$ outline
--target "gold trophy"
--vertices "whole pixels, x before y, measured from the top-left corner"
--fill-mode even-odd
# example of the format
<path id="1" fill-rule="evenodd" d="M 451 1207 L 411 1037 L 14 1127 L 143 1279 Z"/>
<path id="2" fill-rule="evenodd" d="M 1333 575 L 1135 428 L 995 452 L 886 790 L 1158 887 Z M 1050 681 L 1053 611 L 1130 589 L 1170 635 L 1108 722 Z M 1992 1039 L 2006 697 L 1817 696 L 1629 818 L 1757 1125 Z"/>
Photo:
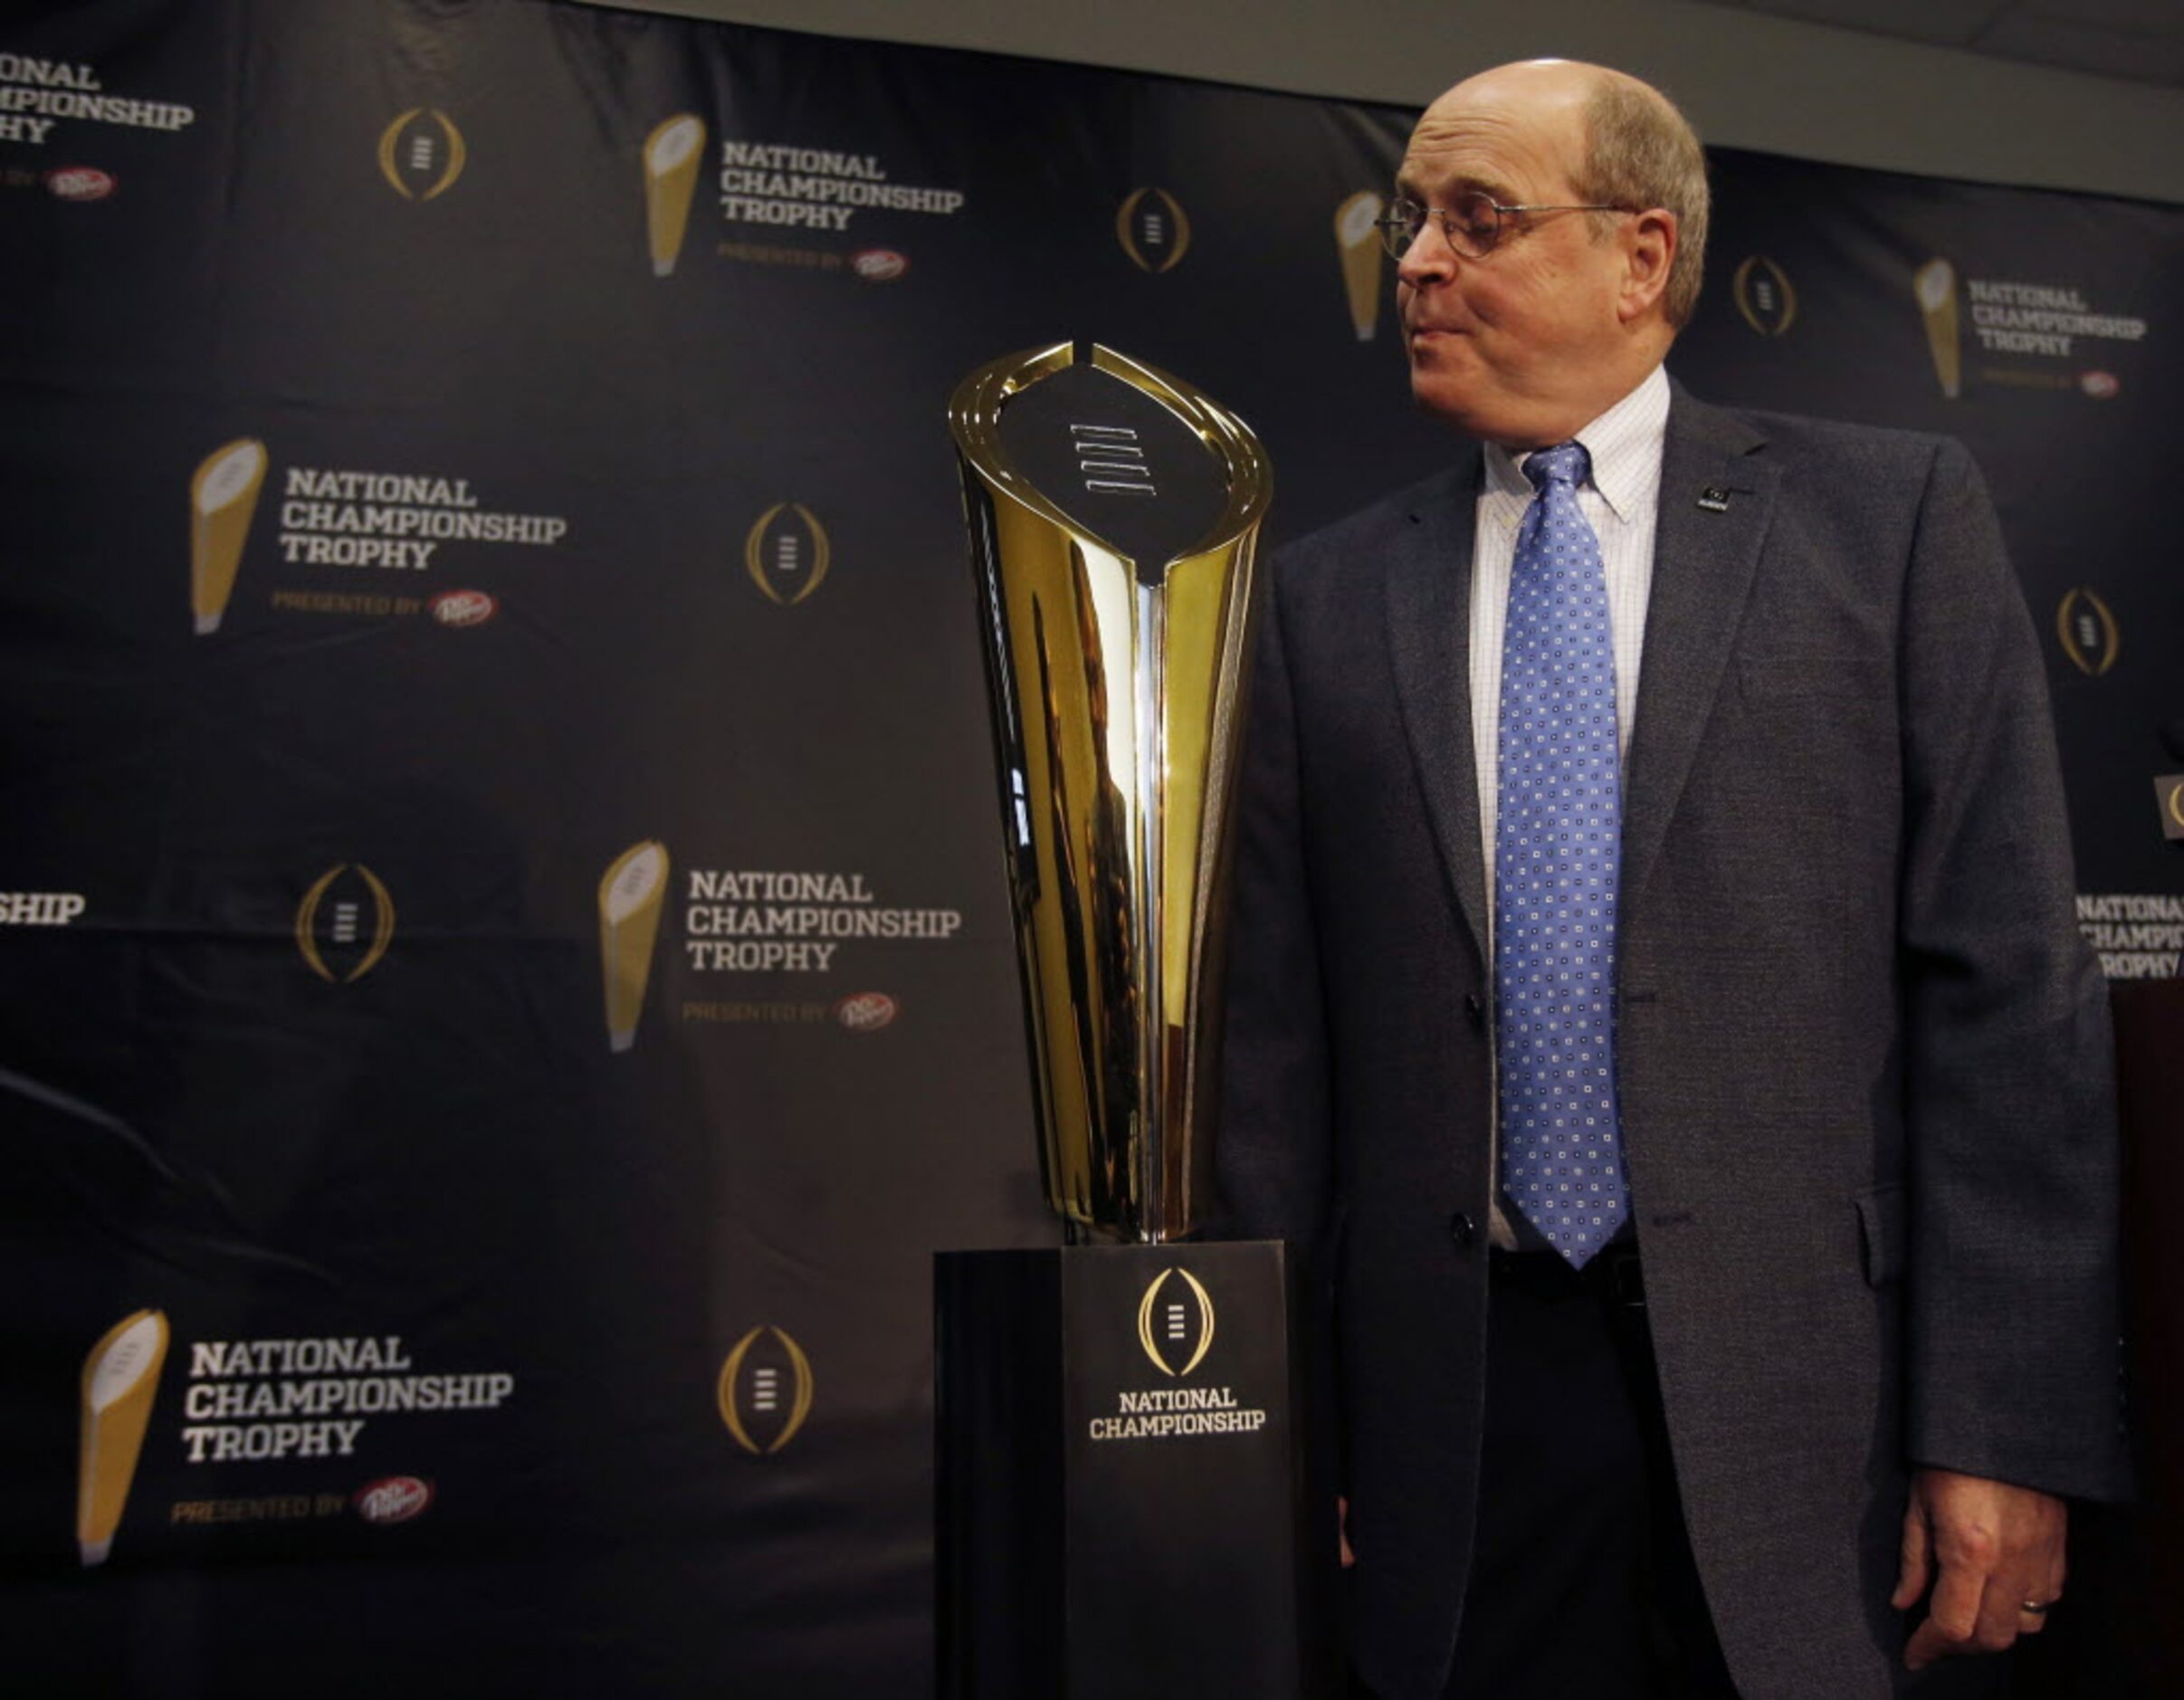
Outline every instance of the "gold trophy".
<path id="1" fill-rule="evenodd" d="M 168 1343 L 169 1331 L 163 1313 L 141 1309 L 115 1325 L 88 1353 L 81 1378 L 77 1535 L 81 1564 L 87 1568 L 105 1562 L 124 1510 L 139 1456 Z"/>
<path id="2" fill-rule="evenodd" d="M 241 439 L 220 448 L 199 465 L 191 482 L 192 605 L 196 634 L 208 635 L 217 630 L 230 597 L 268 464 L 265 444 L 253 439 Z"/>
<path id="3" fill-rule="evenodd" d="M 1385 207 L 1381 196 L 1369 190 L 1351 195 L 1338 206 L 1333 222 L 1352 321 L 1359 341 L 1373 339 L 1380 310 L 1384 249 L 1376 223 Z"/>
<path id="4" fill-rule="evenodd" d="M 1960 337 L 1956 272 L 1949 261 L 1934 257 L 1914 273 L 1913 289 L 1924 319 L 1931 357 L 1945 397 L 1959 398 L 1961 390 Z"/>
<path id="5" fill-rule="evenodd" d="M 611 1050 L 619 1054 L 632 1048 L 642 1012 L 653 949 L 668 883 L 670 864 L 666 845 L 657 841 L 642 841 L 615 857 L 601 880 L 598 897 L 606 1015 Z"/>
<path id="6" fill-rule="evenodd" d="M 1073 1238 L 1160 1243 L 1185 1238 L 1203 1225 L 1210 1199 L 1229 820 L 1248 667 L 1254 557 L 1273 482 L 1262 444 L 1242 421 L 1185 383 L 1106 348 L 1058 344 L 996 359 L 961 381 L 949 404 L 979 588 L 1045 1189 Z"/>
<path id="7" fill-rule="evenodd" d="M 693 114 L 681 114 L 664 120 L 649 133 L 643 148 L 647 225 L 653 275 L 665 278 L 673 272 L 684 236 L 706 138 L 704 122 Z"/>

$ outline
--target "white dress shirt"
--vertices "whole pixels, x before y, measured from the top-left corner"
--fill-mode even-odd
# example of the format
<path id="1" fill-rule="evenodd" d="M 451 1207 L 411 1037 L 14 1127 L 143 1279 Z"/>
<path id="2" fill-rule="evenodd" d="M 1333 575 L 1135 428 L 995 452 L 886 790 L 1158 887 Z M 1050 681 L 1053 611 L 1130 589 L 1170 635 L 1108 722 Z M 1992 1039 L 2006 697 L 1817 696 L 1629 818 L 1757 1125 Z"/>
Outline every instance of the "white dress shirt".
<path id="1" fill-rule="evenodd" d="M 1652 581 L 1660 482 L 1670 391 L 1664 368 L 1656 367 L 1636 388 L 1575 435 L 1590 455 L 1591 474 L 1576 491 L 1580 509 L 1598 540 L 1607 590 L 1615 666 L 1618 750 L 1626 779 L 1646 611 Z M 1504 631 L 1518 529 L 1536 492 L 1521 469 L 1521 459 L 1489 443 L 1476 509 L 1470 608 L 1470 701 L 1489 923 L 1488 957 L 1493 960 L 1493 921 L 1498 797 L 1499 723 Z M 1509 1249 L 1518 1243 L 1500 1207 L 1498 1148 L 1492 1243 Z"/>

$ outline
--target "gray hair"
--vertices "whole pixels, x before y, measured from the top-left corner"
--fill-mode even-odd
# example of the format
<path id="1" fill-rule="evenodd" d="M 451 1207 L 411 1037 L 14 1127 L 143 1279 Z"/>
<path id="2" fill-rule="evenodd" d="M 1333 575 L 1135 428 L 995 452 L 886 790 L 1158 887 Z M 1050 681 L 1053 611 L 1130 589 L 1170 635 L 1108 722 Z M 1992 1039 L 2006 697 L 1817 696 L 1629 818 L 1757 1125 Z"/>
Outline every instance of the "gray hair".
<path id="1" fill-rule="evenodd" d="M 1664 313 L 1670 325 L 1680 329 L 1692 318 L 1701 289 L 1710 201 L 1704 154 L 1693 128 L 1667 97 L 1635 79 L 1604 74 L 1585 105 L 1588 148 L 1576 187 L 1584 201 L 1635 209 L 1663 208 L 1676 215 L 1677 244 L 1664 296 Z M 1597 228 L 1609 228 L 1606 215 L 1595 215 Z"/>

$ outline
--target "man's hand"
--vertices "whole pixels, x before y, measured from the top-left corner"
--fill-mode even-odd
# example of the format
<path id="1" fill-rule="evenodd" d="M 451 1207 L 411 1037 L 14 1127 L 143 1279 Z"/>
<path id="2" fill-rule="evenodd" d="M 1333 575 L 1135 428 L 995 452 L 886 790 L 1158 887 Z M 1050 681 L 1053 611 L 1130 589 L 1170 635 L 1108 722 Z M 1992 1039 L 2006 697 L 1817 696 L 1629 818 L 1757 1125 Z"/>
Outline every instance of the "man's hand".
<path id="1" fill-rule="evenodd" d="M 2046 1619 L 2026 1605 L 2049 1605 L 2060 1597 L 2065 1578 L 2065 1505 L 2062 1500 L 2033 1489 L 1940 1469 L 1921 1469 L 1914 1474 L 1903 1533 L 1901 1573 L 1890 1603 L 1898 1610 L 1911 1609 L 1931 1588 L 1927 1618 L 1917 1626 L 1905 1649 L 1905 1665 L 1913 1671 L 1950 1654 L 2002 1651 L 2022 1634 L 2037 1633 Z"/>
<path id="2" fill-rule="evenodd" d="M 1354 1567 L 1356 1560 L 1347 1534 L 1347 1497 L 1338 1497 L 1338 1510 L 1339 1556 L 1341 1568 L 1346 1569 Z"/>

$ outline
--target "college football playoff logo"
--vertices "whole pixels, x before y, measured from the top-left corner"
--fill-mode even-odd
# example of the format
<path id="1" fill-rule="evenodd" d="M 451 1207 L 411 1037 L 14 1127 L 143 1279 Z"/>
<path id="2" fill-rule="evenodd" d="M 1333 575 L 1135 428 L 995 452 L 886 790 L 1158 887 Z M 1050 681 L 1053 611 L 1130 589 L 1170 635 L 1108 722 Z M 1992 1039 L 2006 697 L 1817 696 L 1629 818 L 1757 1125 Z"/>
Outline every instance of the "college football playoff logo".
<path id="1" fill-rule="evenodd" d="M 811 511 L 802 503 L 777 502 L 765 511 L 747 534 L 743 558 L 748 574 L 762 594 L 778 606 L 793 606 L 813 595 L 825 578 L 831 560 L 831 544 L 825 528 Z"/>
<path id="2" fill-rule="evenodd" d="M 461 176 L 466 161 L 466 147 L 462 134 L 449 115 L 437 109 L 416 107 L 402 112 L 383 130 L 378 148 L 379 167 L 386 180 L 405 200 L 420 202 L 434 200 L 450 189 Z"/>
<path id="3" fill-rule="evenodd" d="M 2101 677 L 2112 668 L 2120 653 L 2120 631 L 2116 619 L 2103 599 L 2088 587 L 2076 587 L 2066 592 L 2058 606 L 2056 618 L 2057 635 L 2065 654 L 2077 669 L 2090 677 Z"/>
<path id="4" fill-rule="evenodd" d="M 1157 274 L 1168 272 L 1179 263 L 1189 247 L 1191 234 L 1189 220 L 1177 199 L 1163 188 L 1148 185 L 1133 190 L 1121 204 L 1116 215 L 1116 233 L 1123 251 L 1140 269 Z"/>
<path id="5" fill-rule="evenodd" d="M 351 984 L 367 975 L 386 956 L 396 925 L 396 909 L 386 887 L 367 866 L 342 862 L 325 871 L 307 890 L 294 915 L 294 936 L 304 960 L 315 975 L 329 983 Z"/>
<path id="6" fill-rule="evenodd" d="M 1732 295 L 1739 311 L 1752 330 L 1764 337 L 1780 337 L 1788 332 L 1797 317 L 1798 298 L 1787 272 L 1774 261 L 1766 255 L 1755 254 L 1742 260 L 1732 277 Z"/>
<path id="7" fill-rule="evenodd" d="M 796 1340 L 778 1327 L 762 1325 L 751 1328 L 734 1345 L 720 1371 L 716 1399 L 722 1420 L 739 1447 L 755 1456 L 779 1453 L 792 1441 L 810 1414 L 814 1394 L 814 1379 L 809 1360 Z"/>
<path id="8" fill-rule="evenodd" d="M 1150 1361 L 1166 1375 L 1178 1379 L 1187 1378 L 1204 1360 L 1216 1334 L 1215 1306 L 1205 1286 L 1189 1270 L 1172 1265 L 1155 1277 L 1145 1291 L 1139 1308 L 1138 1329 L 1140 1343 Z"/>

